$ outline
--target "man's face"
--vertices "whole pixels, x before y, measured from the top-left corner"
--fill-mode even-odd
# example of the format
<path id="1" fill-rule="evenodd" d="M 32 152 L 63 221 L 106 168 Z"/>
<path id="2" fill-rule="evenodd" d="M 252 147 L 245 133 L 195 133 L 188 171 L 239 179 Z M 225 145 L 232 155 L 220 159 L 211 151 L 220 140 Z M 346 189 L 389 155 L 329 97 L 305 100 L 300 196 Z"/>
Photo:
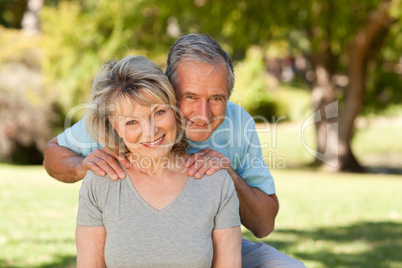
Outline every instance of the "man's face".
<path id="1" fill-rule="evenodd" d="M 227 86 L 228 82 L 228 76 L 226 66 L 223 64 L 215 66 L 188 60 L 180 63 L 177 69 L 178 83 L 175 89 L 178 102 L 178 106 L 185 118 L 186 122 L 186 136 L 193 141 L 205 141 L 211 136 L 212 132 L 216 130 L 224 120 L 229 95 Z"/>

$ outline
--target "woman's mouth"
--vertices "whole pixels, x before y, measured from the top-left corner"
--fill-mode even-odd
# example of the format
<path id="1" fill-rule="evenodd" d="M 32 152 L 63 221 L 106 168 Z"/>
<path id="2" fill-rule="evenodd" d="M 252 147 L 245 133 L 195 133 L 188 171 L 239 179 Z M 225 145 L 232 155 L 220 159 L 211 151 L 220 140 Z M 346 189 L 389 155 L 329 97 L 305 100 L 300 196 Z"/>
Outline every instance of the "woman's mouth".
<path id="1" fill-rule="evenodd" d="M 157 139 L 153 141 L 149 142 L 141 143 L 146 147 L 154 147 L 158 146 L 162 144 L 166 135 L 166 134 Z"/>

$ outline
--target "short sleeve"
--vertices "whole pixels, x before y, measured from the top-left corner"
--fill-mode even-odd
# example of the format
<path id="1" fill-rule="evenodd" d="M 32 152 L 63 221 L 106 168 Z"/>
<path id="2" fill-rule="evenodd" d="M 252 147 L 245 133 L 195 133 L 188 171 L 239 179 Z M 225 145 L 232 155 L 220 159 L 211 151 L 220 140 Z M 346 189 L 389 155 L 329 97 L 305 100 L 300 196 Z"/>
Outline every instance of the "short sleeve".
<path id="1" fill-rule="evenodd" d="M 95 141 L 89 131 L 86 121 L 87 115 L 78 122 L 72 126 L 68 128 L 62 133 L 57 136 L 58 144 L 61 146 L 66 147 L 72 150 L 78 154 L 85 156 L 93 151 L 102 147 L 102 146 Z"/>
<path id="2" fill-rule="evenodd" d="M 236 172 L 252 187 L 258 188 L 267 194 L 270 195 L 275 193 L 275 189 L 274 180 L 268 168 L 262 155 L 262 149 L 257 132 L 255 128 L 255 122 L 250 115 L 247 120 L 245 118 L 246 125 L 244 131 L 244 136 L 246 139 L 245 145 L 242 151 L 242 158 L 241 165 L 236 168 Z"/>
<path id="3" fill-rule="evenodd" d="M 225 172 L 226 174 L 224 179 L 221 190 L 221 198 L 219 207 L 217 215 L 215 217 L 215 230 L 220 229 L 227 228 L 235 226 L 239 226 L 241 224 L 240 220 L 239 211 L 239 202 L 235 188 L 232 180 L 227 172 Z"/>
<path id="4" fill-rule="evenodd" d="M 100 197 L 99 193 L 96 186 L 97 180 L 95 173 L 89 171 L 84 178 L 79 192 L 79 202 L 77 215 L 77 219 L 76 221 L 77 225 L 90 226 L 103 226 L 103 214 Z"/>

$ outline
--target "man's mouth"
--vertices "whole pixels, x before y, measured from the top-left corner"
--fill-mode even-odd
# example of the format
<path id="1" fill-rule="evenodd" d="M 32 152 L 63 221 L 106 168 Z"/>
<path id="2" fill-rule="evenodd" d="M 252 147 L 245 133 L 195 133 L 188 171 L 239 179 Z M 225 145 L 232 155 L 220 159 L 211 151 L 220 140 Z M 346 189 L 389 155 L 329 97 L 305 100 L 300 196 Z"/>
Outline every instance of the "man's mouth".
<path id="1" fill-rule="evenodd" d="M 197 127 L 206 127 L 210 124 L 207 122 L 195 122 L 189 119 L 187 119 L 191 124 Z"/>
<path id="2" fill-rule="evenodd" d="M 163 143 L 164 137 L 165 139 L 166 134 L 157 139 L 153 141 L 149 142 L 141 143 L 145 146 L 148 147 L 157 146 Z"/>

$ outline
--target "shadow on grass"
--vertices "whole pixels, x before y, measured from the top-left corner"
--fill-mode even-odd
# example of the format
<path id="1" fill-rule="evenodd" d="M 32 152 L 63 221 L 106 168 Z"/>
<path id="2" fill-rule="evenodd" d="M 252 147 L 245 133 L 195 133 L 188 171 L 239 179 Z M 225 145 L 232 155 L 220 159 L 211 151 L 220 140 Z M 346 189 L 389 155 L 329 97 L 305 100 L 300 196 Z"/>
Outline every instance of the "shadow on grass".
<path id="1" fill-rule="evenodd" d="M 309 260 L 321 263 L 323 267 L 380 267 L 384 268 L 391 267 L 401 267 L 402 263 L 402 224 L 393 222 L 360 222 L 349 226 L 334 228 L 321 228 L 309 231 L 287 229 L 277 230 L 275 232 L 296 237 L 290 241 L 277 241 L 267 239 L 263 241 L 281 251 L 290 253 L 290 247 L 294 249 L 300 241 L 313 240 L 315 248 L 308 248 L 308 252 L 299 251 L 297 252 L 292 252 L 293 256 L 301 260 L 307 261 Z M 345 245 L 349 244 L 350 252 L 337 253 L 326 247 L 320 246 L 325 244 L 325 242 L 337 243 Z M 353 250 L 355 242 L 365 243 L 365 251 Z M 256 240 L 250 232 L 245 232 L 244 237 L 251 240 Z"/>
<path id="2" fill-rule="evenodd" d="M 384 268 L 391 267 L 401 267 L 402 263 L 402 224 L 393 222 L 360 222 L 349 226 L 330 228 L 321 228 L 309 231 L 287 229 L 277 230 L 275 232 L 296 237 L 290 241 L 278 241 L 266 239 L 265 242 L 281 251 L 290 253 L 290 247 L 295 248 L 300 241 L 312 240 L 315 242 L 313 248 L 309 247 L 307 252 L 300 251 L 291 253 L 299 260 L 320 262 L 323 267 L 380 267 Z M 345 246 L 341 253 L 332 251 L 330 248 L 321 245 L 325 245 L 325 242 L 341 244 Z M 364 251 L 356 250 L 354 243 L 365 243 Z M 251 232 L 244 232 L 245 237 L 254 240 Z M 350 252 L 347 252 L 348 247 Z"/>
<path id="3" fill-rule="evenodd" d="M 378 174 L 389 174 L 398 175 L 402 175 L 402 168 L 398 168 L 382 166 L 375 166 L 377 167 L 371 166 L 365 166 L 366 171 L 367 173 Z"/>
<path id="4" fill-rule="evenodd" d="M 52 263 L 44 264 L 42 264 L 34 267 L 41 268 L 75 268 L 76 266 L 76 256 L 67 255 L 58 255 L 57 256 L 53 256 L 54 261 Z"/>
<path id="5" fill-rule="evenodd" d="M 402 167 L 379 166 L 370 166 L 364 165 L 363 167 L 362 165 L 363 171 L 364 172 L 352 171 L 343 171 L 346 172 L 354 173 L 369 174 L 381 174 L 398 175 L 402 175 Z M 323 167 L 322 164 L 310 163 L 292 163 L 286 165 L 286 169 L 289 170 L 298 170 L 315 171 L 319 170 Z"/>

